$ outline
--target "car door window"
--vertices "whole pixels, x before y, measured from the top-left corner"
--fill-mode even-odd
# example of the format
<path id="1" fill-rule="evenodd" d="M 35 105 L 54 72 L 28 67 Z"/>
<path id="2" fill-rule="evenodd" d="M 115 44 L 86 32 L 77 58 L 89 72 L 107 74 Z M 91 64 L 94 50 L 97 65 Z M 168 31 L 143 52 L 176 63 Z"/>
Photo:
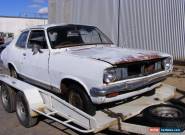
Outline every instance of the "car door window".
<path id="1" fill-rule="evenodd" d="M 31 49 L 34 43 L 35 45 L 35 43 L 40 46 L 40 49 L 48 49 L 47 42 L 46 41 L 45 34 L 43 30 L 35 30 L 31 31 L 28 42 L 27 46 L 28 50 L 30 48 Z"/>
<path id="2" fill-rule="evenodd" d="M 26 31 L 22 33 L 18 39 L 16 43 L 16 46 L 20 48 L 25 48 L 26 43 L 29 31 Z"/>

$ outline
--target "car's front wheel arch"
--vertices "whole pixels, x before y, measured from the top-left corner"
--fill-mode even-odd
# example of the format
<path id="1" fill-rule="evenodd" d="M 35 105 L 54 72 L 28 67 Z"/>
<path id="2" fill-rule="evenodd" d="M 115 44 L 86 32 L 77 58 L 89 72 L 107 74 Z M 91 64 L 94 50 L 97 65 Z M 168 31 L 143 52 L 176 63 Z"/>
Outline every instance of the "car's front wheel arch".
<path id="1" fill-rule="evenodd" d="M 95 115 L 96 107 L 93 103 L 91 99 L 83 85 L 78 82 L 74 80 L 68 79 L 66 79 L 61 82 L 61 91 L 64 91 L 62 92 L 65 96 L 63 97 L 66 97 L 66 101 L 70 103 L 76 107 L 91 115 Z M 81 107 L 77 107 L 76 104 L 78 102 L 74 101 L 75 99 L 82 102 L 80 103 L 83 104 L 83 108 L 81 105 Z"/>
<path id="2" fill-rule="evenodd" d="M 8 63 L 8 67 L 9 69 L 14 68 L 15 70 L 15 66 L 11 63 Z"/>
<path id="3" fill-rule="evenodd" d="M 16 69 L 14 65 L 10 63 L 8 63 L 9 73 L 10 71 L 10 76 L 15 77 L 13 78 L 18 78 L 18 74 Z"/>
<path id="4" fill-rule="evenodd" d="M 65 95 L 67 93 L 68 93 L 67 87 L 68 89 L 69 85 L 74 84 L 75 84 L 83 88 L 84 91 L 88 96 L 90 99 L 90 96 L 88 92 L 88 88 L 81 82 L 74 79 L 68 78 L 64 78 L 66 79 L 61 80 L 60 87 L 61 93 Z"/>

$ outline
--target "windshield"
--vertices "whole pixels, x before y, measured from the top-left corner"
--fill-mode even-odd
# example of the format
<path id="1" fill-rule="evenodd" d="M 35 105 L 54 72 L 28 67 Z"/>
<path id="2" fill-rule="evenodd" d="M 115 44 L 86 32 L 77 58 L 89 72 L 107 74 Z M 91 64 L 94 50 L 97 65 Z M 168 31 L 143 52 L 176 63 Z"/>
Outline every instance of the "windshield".
<path id="1" fill-rule="evenodd" d="M 51 46 L 51 48 L 55 49 L 60 48 L 77 46 L 82 45 L 86 45 L 103 44 L 112 44 L 112 41 L 104 34 L 98 29 L 97 28 L 92 26 L 74 25 L 67 25 L 65 26 L 59 26 L 48 28 L 47 32 L 48 34 L 49 39 Z"/>

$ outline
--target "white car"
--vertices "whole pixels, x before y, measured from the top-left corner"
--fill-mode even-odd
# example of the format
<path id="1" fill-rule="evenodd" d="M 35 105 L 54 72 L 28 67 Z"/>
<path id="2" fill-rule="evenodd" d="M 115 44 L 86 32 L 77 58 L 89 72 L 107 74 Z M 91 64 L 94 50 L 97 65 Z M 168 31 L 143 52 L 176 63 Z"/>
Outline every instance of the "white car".
<path id="1" fill-rule="evenodd" d="M 9 68 L 11 76 L 18 78 L 37 86 L 57 94 L 63 98 L 68 102 L 91 115 L 95 114 L 97 104 L 101 104 L 118 101 L 142 94 L 153 89 L 153 85 L 165 79 L 172 70 L 172 56 L 167 54 L 151 51 L 137 50 L 117 47 L 112 43 L 110 39 L 97 28 L 93 26 L 78 25 L 72 24 L 68 24 L 64 25 L 49 25 L 32 27 L 23 31 L 18 38 L 15 38 L 11 43 L 2 53 L 1 58 L 5 67 Z"/>

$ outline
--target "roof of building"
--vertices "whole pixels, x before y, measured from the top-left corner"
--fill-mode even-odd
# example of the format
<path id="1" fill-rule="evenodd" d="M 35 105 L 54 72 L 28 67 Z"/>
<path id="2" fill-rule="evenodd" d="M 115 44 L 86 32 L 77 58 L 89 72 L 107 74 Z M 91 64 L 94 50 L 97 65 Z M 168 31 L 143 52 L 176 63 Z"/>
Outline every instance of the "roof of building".
<path id="1" fill-rule="evenodd" d="M 22 19 L 20 18 L 25 19 L 34 19 L 47 20 L 49 18 L 41 17 L 29 17 L 15 16 L 6 16 L 0 15 L 0 18 L 18 18 Z"/>

